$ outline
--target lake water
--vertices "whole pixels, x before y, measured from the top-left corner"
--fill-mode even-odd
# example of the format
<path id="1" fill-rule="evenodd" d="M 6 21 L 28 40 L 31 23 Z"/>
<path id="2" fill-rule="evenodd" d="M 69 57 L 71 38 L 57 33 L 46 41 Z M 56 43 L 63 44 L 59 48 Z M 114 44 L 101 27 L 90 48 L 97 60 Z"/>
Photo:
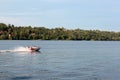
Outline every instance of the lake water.
<path id="1" fill-rule="evenodd" d="M 120 80 L 120 42 L 118 41 L 51 41 L 31 40 L 5 40 L 1 40 L 0 43 L 0 49 L 1 51 L 6 50 L 11 50 L 10 52 L 1 52 L 0 55 L 0 80 Z M 16 51 L 18 52 L 11 51 L 17 49 L 19 49 L 21 47 L 27 46 L 29 45 L 33 45 L 40 46 L 41 48 L 40 52 L 33 52 L 33 53 L 25 51 Z"/>

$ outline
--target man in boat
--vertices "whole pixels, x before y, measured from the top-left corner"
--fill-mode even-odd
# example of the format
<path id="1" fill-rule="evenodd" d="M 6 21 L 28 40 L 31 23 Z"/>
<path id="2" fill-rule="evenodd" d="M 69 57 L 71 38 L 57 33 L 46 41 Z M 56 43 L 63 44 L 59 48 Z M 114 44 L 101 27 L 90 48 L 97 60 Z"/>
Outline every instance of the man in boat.
<path id="1" fill-rule="evenodd" d="M 32 51 L 39 51 L 40 47 L 34 46 L 33 47 L 29 46 L 28 45 L 28 49 L 30 49 Z"/>

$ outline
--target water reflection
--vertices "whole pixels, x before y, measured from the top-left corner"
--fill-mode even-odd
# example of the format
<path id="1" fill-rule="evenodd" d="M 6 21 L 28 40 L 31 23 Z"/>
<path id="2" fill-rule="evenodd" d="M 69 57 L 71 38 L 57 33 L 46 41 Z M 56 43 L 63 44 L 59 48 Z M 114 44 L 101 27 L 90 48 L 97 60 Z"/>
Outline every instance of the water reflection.
<path id="1" fill-rule="evenodd" d="M 18 77 L 13 77 L 12 80 L 23 80 L 21 79 L 27 80 L 33 78 L 29 76 L 20 76 Z"/>
<path id="2" fill-rule="evenodd" d="M 16 52 L 14 53 L 23 54 L 41 54 L 41 51 L 30 51 L 26 52 Z"/>
<path id="3" fill-rule="evenodd" d="M 120 47 L 120 43 L 118 42 L 113 43 L 109 42 L 88 42 L 80 41 L 82 42 L 76 41 L 33 41 L 29 43 L 32 44 L 40 45 L 43 47 L 40 52 L 29 52 L 25 51 L 21 52 L 20 51 L 16 52 L 10 52 L 0 53 L 0 80 L 120 80 L 120 75 L 119 77 L 120 69 L 119 71 L 120 66 L 119 62 L 120 60 L 120 56 L 119 51 Z M 28 41 L 21 41 L 21 44 L 29 44 Z M 18 42 L 16 40 L 16 44 L 14 44 L 14 46 L 18 45 Z M 8 48 L 8 45 L 3 45 L 7 47 L 5 48 Z M 15 43 L 14 41 L 12 42 Z"/>

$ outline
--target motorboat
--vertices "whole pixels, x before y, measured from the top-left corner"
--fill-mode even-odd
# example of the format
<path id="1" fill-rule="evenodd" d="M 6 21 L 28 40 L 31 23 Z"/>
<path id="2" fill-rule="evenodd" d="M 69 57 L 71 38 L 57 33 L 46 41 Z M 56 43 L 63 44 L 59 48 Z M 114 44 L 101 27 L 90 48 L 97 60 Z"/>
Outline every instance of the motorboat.
<path id="1" fill-rule="evenodd" d="M 40 47 L 34 46 L 28 46 L 27 48 L 31 51 L 39 51 L 40 49 Z"/>

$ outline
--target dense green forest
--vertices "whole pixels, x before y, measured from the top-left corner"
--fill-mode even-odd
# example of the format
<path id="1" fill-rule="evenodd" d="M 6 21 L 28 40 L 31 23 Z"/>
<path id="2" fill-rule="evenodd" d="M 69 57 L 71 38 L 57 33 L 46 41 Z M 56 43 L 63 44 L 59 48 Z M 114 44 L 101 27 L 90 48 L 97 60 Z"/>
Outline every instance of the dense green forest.
<path id="1" fill-rule="evenodd" d="M 120 41 L 120 32 L 105 31 L 95 30 L 86 30 L 76 29 L 72 30 L 63 28 L 64 27 L 59 28 L 55 28 L 51 29 L 43 27 L 39 27 L 25 26 L 16 26 L 9 24 L 7 25 L 3 23 L 0 23 L 0 40 L 88 40 L 103 41 Z"/>

